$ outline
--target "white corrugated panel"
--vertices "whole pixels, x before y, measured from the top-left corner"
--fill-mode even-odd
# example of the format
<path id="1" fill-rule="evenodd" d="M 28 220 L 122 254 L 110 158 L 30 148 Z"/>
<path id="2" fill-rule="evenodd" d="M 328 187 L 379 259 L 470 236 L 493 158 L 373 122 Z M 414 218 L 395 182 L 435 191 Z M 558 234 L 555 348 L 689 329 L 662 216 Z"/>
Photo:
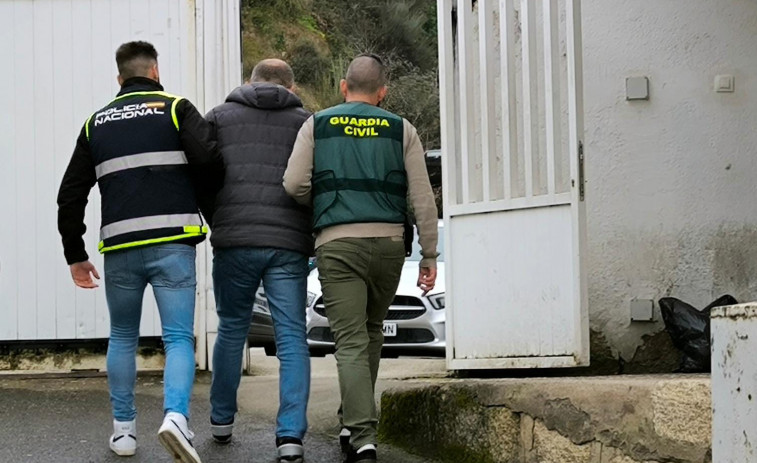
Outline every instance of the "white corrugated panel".
<path id="1" fill-rule="evenodd" d="M 64 259 L 56 224 L 56 194 L 82 124 L 92 112 L 108 103 L 119 90 L 114 54 L 119 44 L 132 40 L 151 41 L 158 49 L 161 80 L 167 91 L 187 97 L 204 113 L 205 109 L 222 101 L 227 92 L 241 81 L 238 1 L 147 0 L 0 0 L 0 60 L 5 64 L 0 79 L 0 216 L 5 220 L 0 232 L 0 340 L 90 339 L 108 337 L 108 316 L 103 287 L 90 291 L 74 288 Z M 99 192 L 94 188 L 86 212 L 87 232 L 84 237 L 91 259 L 102 273 L 102 259 L 96 250 L 99 226 Z M 153 296 L 147 289 L 140 333 L 144 336 L 159 336 L 161 331 Z M 198 249 L 198 314 L 204 314 L 207 258 L 204 247 Z M 213 74 L 206 71 L 205 62 L 212 62 Z M 211 12 L 214 24 L 203 23 Z"/>

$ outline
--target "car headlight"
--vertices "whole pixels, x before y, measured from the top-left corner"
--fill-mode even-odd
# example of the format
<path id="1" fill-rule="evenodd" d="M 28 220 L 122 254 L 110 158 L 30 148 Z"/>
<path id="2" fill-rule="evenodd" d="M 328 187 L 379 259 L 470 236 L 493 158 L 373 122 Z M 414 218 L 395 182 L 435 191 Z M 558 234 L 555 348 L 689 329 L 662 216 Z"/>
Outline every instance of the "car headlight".
<path id="1" fill-rule="evenodd" d="M 317 296 L 315 293 L 309 291 L 307 292 L 306 307 L 311 307 L 315 301 Z"/>
<path id="2" fill-rule="evenodd" d="M 437 294 L 429 296 L 428 295 L 428 299 L 434 309 L 439 310 L 444 309 L 445 307 L 445 293 L 439 293 L 441 294 Z"/>

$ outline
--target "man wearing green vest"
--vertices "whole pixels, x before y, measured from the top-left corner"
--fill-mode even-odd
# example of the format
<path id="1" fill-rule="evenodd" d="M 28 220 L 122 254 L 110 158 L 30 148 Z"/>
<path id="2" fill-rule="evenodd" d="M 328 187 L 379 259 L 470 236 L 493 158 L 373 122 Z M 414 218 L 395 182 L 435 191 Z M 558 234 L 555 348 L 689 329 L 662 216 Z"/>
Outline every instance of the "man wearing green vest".
<path id="1" fill-rule="evenodd" d="M 376 55 L 363 55 L 353 59 L 340 86 L 346 102 L 317 113 L 306 121 L 300 130 L 284 176 L 284 187 L 289 194 L 302 204 L 312 204 L 317 262 L 327 317 L 334 335 L 342 405 L 341 410 L 342 432 L 340 439 L 348 462 L 376 462 L 377 426 L 378 421 L 374 393 L 383 339 L 383 322 L 398 286 L 405 255 L 403 235 L 409 197 L 416 219 L 423 258 L 420 264 L 418 285 L 423 292 L 433 289 L 436 277 L 437 211 L 424 160 L 424 152 L 415 128 L 407 120 L 378 107 L 387 94 L 384 66 Z"/>

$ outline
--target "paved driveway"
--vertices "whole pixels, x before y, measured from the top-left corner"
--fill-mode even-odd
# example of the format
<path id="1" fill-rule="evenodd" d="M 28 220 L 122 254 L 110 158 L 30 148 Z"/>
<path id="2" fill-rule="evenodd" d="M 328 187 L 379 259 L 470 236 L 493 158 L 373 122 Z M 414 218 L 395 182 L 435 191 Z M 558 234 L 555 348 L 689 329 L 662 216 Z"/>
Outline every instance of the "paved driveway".
<path id="1" fill-rule="evenodd" d="M 166 462 L 172 461 L 159 444 L 156 435 L 162 416 L 162 384 L 160 375 L 149 374 L 139 377 L 137 391 L 138 420 L 138 451 L 135 457 L 123 459 L 112 454 L 107 447 L 107 439 L 112 431 L 106 379 L 102 377 L 37 377 L 20 379 L 9 376 L 0 376 L 0 461 L 4 463 L 29 462 L 41 463 Z M 278 361 L 256 350 L 253 356 L 253 376 L 244 377 L 239 392 L 240 413 L 235 427 L 234 442 L 226 447 L 213 444 L 208 425 L 209 407 L 208 401 L 209 377 L 206 373 L 198 375 L 193 397 L 191 427 L 196 434 L 195 444 L 204 462 L 275 463 L 274 432 L 275 411 L 278 405 L 277 376 Z M 309 411 L 310 431 L 305 441 L 307 463 L 337 463 L 340 457 L 336 437 L 339 428 L 334 414 L 339 404 L 338 387 L 333 356 L 313 360 L 313 379 Z M 399 386 L 414 376 L 443 375 L 443 360 L 403 359 L 383 361 L 377 395 L 388 387 Z M 432 463 L 426 459 L 413 456 L 382 444 L 379 448 L 380 461 L 391 463 Z"/>

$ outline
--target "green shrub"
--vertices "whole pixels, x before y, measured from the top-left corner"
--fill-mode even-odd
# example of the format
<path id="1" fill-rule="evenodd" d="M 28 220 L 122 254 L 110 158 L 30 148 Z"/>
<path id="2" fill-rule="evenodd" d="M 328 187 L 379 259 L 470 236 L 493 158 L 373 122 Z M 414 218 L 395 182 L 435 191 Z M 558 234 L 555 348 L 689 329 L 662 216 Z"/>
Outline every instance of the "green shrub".
<path id="1" fill-rule="evenodd" d="M 247 8 L 253 10 L 258 9 L 273 13 L 273 15 L 285 18 L 291 18 L 299 16 L 304 10 L 309 8 L 311 2 L 307 0 L 244 0 L 242 4 L 242 8 Z"/>
<path id="2" fill-rule="evenodd" d="M 390 56 L 407 61 L 424 70 L 430 70 L 436 66 L 435 2 L 431 0 L 380 0 L 372 2 L 356 2 L 345 0 L 313 0 L 314 14 L 321 20 L 333 53 L 352 55 L 365 51 L 377 52 L 383 56 Z"/>
<path id="3" fill-rule="evenodd" d="M 321 69 L 317 76 L 317 81 L 314 87 L 314 95 L 318 102 L 313 106 L 312 110 L 318 110 L 333 106 L 342 102 L 343 98 L 339 88 L 339 84 L 342 78 L 346 75 L 346 71 L 349 64 L 349 59 L 342 57 L 336 57 L 331 59 L 325 67 Z"/>
<path id="4" fill-rule="evenodd" d="M 435 149 L 441 145 L 440 134 L 439 93 L 437 73 L 433 71 L 422 72 L 416 68 L 402 75 L 393 77 L 390 81 L 386 101 L 384 107 L 388 110 L 405 117 L 415 126 L 425 149 Z"/>
<path id="5" fill-rule="evenodd" d="M 300 94 L 307 108 L 315 111 L 340 103 L 343 99 L 339 89 L 339 81 L 345 76 L 347 67 L 352 58 L 360 53 L 371 52 L 379 54 L 388 68 L 389 80 L 389 92 L 384 107 L 406 118 L 415 125 L 426 149 L 438 148 L 440 144 L 436 35 L 436 0 L 375 0 L 371 2 L 356 2 L 352 0 L 243 0 L 244 69 L 246 77 L 254 63 L 263 58 L 280 57 L 288 61 L 294 71 Z"/>
<path id="6" fill-rule="evenodd" d="M 305 40 L 300 40 L 289 52 L 288 61 L 295 75 L 295 80 L 300 84 L 312 85 L 318 82 L 319 78 L 327 69 L 329 65 L 329 61 L 312 42 Z"/>

